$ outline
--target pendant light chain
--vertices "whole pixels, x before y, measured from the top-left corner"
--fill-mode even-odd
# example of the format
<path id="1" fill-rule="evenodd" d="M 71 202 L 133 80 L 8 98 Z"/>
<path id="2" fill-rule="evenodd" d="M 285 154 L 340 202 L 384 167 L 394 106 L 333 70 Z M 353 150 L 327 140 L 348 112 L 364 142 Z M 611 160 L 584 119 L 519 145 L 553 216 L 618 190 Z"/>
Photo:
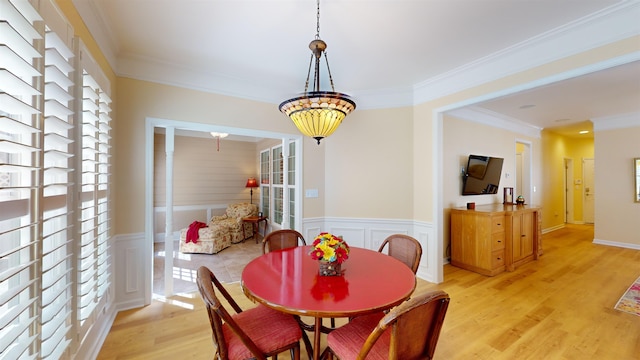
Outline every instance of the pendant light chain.
<path id="1" fill-rule="evenodd" d="M 316 35 L 316 39 L 320 39 L 319 32 L 320 34 L 320 2 L 321 1 L 317 0 L 317 24 Z"/>
<path id="2" fill-rule="evenodd" d="M 329 64 L 326 51 L 324 53 L 326 65 L 327 65 L 328 75 L 330 82 L 330 83 L 332 90 L 332 91 L 336 92 L 335 91 L 334 85 L 331 73 L 329 66 Z"/>

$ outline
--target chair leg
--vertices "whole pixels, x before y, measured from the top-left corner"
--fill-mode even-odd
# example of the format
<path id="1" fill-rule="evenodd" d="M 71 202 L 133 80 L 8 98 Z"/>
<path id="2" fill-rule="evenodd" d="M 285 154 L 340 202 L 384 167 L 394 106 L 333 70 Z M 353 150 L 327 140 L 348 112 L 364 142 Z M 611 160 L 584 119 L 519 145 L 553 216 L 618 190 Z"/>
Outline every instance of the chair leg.
<path id="1" fill-rule="evenodd" d="M 333 360 L 333 352 L 329 349 L 331 348 L 326 347 L 323 351 L 320 356 L 320 360 Z"/>
<path id="2" fill-rule="evenodd" d="M 298 345 L 293 348 L 290 349 L 291 359 L 294 360 L 300 360 L 300 347 L 298 342 Z M 273 357 L 273 360 L 277 360 L 277 355 L 276 353 Z"/>
<path id="3" fill-rule="evenodd" d="M 310 340 L 305 330 L 303 328 L 302 330 L 302 336 L 305 347 L 306 348 L 308 357 L 310 360 L 313 359 L 313 348 L 311 344 Z"/>
<path id="4" fill-rule="evenodd" d="M 332 329 L 335 329 L 336 327 L 335 323 L 335 319 L 334 318 L 330 318 L 330 325 Z"/>

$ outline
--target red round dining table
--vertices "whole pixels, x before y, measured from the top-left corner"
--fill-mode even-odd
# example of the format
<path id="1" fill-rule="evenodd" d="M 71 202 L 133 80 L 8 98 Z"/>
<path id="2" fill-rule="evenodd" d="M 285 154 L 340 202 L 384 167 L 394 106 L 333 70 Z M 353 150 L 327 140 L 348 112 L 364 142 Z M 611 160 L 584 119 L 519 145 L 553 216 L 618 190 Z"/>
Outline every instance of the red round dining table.
<path id="1" fill-rule="evenodd" d="M 364 315 L 388 309 L 401 303 L 410 297 L 416 286 L 415 275 L 405 264 L 385 254 L 363 248 L 351 247 L 349 257 L 342 265 L 342 276 L 319 276 L 319 262 L 310 258 L 309 253 L 311 246 L 302 246 L 283 250 L 270 252 L 251 261 L 242 271 L 241 286 L 246 296 L 252 300 L 282 312 L 315 318 L 313 354 L 314 359 L 318 359 L 320 354 L 320 346 L 322 318 L 333 317 L 351 317 Z"/>

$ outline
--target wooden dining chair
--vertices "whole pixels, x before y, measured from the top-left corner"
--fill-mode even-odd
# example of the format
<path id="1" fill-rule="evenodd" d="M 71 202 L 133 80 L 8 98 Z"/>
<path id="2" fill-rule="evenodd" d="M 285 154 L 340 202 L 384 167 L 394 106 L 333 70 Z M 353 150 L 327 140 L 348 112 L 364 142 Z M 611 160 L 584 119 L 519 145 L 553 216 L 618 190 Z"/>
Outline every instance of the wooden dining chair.
<path id="1" fill-rule="evenodd" d="M 450 299 L 448 294 L 441 290 L 437 290 L 418 295 L 394 308 L 386 315 L 377 317 L 369 316 L 358 317 L 328 334 L 327 339 L 327 346 L 323 352 L 322 359 L 333 360 L 335 355 L 338 359 L 354 359 L 358 360 L 373 359 L 406 360 L 432 359 L 434 354 Z"/>
<path id="2" fill-rule="evenodd" d="M 422 248 L 419 242 L 414 238 L 410 236 L 402 234 L 395 234 L 387 237 L 383 242 L 379 248 L 378 252 L 384 252 L 387 246 L 387 254 L 399 260 L 405 264 L 415 273 L 417 272 L 420 262 L 422 254 Z"/>
<path id="3" fill-rule="evenodd" d="M 262 249 L 263 255 L 271 251 L 279 250 L 294 247 L 307 245 L 303 236 L 303 235 L 295 230 L 289 229 L 284 229 L 280 230 L 273 231 L 264 237 L 262 244 Z"/>
<path id="4" fill-rule="evenodd" d="M 201 265 L 197 272 L 197 285 L 207 310 L 212 331 L 212 338 L 215 348 L 214 359 L 219 360 L 254 359 L 266 360 L 269 356 L 276 360 L 278 354 L 290 349 L 291 359 L 300 360 L 300 339 L 302 338 L 309 354 L 311 354 L 311 345 L 307 336 L 293 316 L 272 309 L 260 304 L 253 308 L 243 311 L 232 297 L 207 267 Z M 217 298 L 215 287 L 222 294 L 235 313 L 231 315 Z"/>

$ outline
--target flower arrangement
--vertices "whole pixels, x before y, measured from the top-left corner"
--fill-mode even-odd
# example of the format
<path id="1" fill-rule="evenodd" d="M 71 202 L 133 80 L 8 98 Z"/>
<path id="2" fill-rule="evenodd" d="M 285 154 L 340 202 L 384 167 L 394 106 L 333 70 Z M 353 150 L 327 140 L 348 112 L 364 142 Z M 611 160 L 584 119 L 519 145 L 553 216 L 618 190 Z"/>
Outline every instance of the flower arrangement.
<path id="1" fill-rule="evenodd" d="M 348 259 L 349 249 L 350 251 L 348 244 L 341 238 L 326 232 L 322 232 L 313 241 L 313 247 L 310 253 L 312 259 L 321 261 L 342 263 Z"/>

